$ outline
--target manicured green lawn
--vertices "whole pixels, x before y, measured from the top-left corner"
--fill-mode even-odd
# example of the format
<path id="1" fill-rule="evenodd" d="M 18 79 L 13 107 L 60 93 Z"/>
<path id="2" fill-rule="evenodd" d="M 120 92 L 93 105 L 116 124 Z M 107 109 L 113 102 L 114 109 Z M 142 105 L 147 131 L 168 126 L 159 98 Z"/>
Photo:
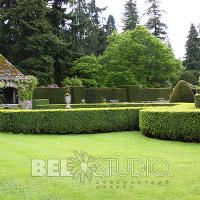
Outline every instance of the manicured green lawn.
<path id="1" fill-rule="evenodd" d="M 177 142 L 163 141 L 144 137 L 138 132 L 123 132 L 119 133 L 96 134 L 80 135 L 57 136 L 37 135 L 26 135 L 0 134 L 0 199 L 3 200 L 94 200 L 126 200 L 130 199 L 143 200 L 153 199 L 158 200 L 166 200 L 199 199 L 200 193 L 200 145 L 196 144 Z M 31 159 L 62 159 L 70 157 L 74 157 L 74 151 L 80 151 L 84 151 L 95 158 L 107 159 L 112 158 L 118 158 L 120 165 L 120 174 L 126 171 L 127 159 L 138 158 L 144 161 L 147 159 L 152 160 L 158 158 L 164 158 L 169 164 L 169 172 L 167 176 L 163 177 L 156 177 L 150 173 L 149 177 L 143 175 L 137 178 L 131 176 L 131 172 L 127 177 L 119 177 L 115 171 L 115 162 L 113 162 L 113 176 L 110 178 L 107 170 L 105 177 L 93 177 L 92 182 L 87 182 L 83 185 L 69 177 L 31 177 Z M 163 172 L 165 166 L 161 163 L 156 163 L 160 165 L 154 167 L 154 172 Z M 102 165 L 108 170 L 108 162 L 104 161 Z M 136 172 L 141 168 L 137 165 Z"/>

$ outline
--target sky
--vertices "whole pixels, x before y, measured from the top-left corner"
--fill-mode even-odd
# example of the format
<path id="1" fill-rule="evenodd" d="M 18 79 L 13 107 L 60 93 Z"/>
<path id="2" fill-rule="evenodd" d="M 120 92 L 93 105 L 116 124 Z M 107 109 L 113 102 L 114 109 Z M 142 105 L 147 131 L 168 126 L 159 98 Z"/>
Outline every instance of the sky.
<path id="1" fill-rule="evenodd" d="M 171 44 L 175 54 L 176 58 L 183 59 L 185 54 L 185 45 L 190 28 L 192 22 L 197 27 L 200 23 L 200 0 L 160 0 L 161 4 L 160 5 L 161 9 L 166 12 L 163 16 L 162 21 L 168 25 L 168 33 Z M 118 31 L 121 32 L 122 30 L 122 24 L 121 20 L 123 16 L 125 0 L 96 0 L 99 7 L 107 7 L 107 10 L 103 13 L 107 17 L 110 13 L 114 16 L 116 23 Z M 145 3 L 144 5 L 145 0 L 137 0 L 137 5 L 140 17 L 142 16 L 148 7 Z M 145 25 L 146 20 L 143 16 L 140 21 L 141 25 Z"/>

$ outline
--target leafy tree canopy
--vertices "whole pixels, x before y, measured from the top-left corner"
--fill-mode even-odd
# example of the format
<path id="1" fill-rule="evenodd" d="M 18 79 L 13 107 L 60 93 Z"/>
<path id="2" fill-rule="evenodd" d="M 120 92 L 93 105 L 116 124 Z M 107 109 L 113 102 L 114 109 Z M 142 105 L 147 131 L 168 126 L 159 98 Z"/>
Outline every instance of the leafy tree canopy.
<path id="1" fill-rule="evenodd" d="M 144 87 L 164 87 L 169 86 L 169 83 L 173 83 L 177 81 L 180 74 L 181 62 L 176 60 L 171 49 L 167 47 L 164 43 L 157 38 L 151 35 L 151 34 L 146 28 L 141 26 L 137 26 L 135 30 L 119 34 L 118 35 L 116 31 L 113 35 L 109 36 L 108 42 L 108 46 L 104 54 L 100 59 L 103 66 L 102 70 L 104 74 L 102 81 L 106 81 L 105 84 L 107 86 L 118 86 L 123 83 L 122 79 L 126 79 L 125 84 L 133 84 L 133 83 L 142 85 Z M 113 73 L 115 73 L 117 77 L 122 78 L 118 82 L 113 84 L 113 78 L 107 78 L 109 77 L 113 77 Z M 119 73 L 123 73 L 123 75 L 119 76 Z"/>

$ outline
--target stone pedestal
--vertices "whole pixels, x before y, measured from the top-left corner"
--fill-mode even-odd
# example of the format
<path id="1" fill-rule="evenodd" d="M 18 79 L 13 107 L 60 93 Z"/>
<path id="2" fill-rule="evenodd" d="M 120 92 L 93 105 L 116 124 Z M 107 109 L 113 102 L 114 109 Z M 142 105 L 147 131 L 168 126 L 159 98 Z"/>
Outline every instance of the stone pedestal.
<path id="1" fill-rule="evenodd" d="M 65 96 L 65 101 L 66 105 L 65 109 L 72 109 L 70 105 L 71 101 L 71 96 Z"/>
<path id="2" fill-rule="evenodd" d="M 31 110 L 32 108 L 32 101 L 28 100 L 26 100 L 22 102 L 23 109 L 26 110 Z"/>

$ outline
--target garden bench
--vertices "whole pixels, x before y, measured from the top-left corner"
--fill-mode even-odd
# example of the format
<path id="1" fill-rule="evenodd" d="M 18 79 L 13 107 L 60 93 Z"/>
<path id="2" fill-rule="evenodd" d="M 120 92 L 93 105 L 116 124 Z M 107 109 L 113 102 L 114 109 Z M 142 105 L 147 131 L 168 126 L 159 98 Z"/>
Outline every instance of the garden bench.
<path id="1" fill-rule="evenodd" d="M 166 100 L 163 98 L 157 98 L 157 101 L 160 102 L 164 102 Z"/>
<path id="2" fill-rule="evenodd" d="M 119 100 L 109 100 L 110 103 L 119 103 Z"/>

